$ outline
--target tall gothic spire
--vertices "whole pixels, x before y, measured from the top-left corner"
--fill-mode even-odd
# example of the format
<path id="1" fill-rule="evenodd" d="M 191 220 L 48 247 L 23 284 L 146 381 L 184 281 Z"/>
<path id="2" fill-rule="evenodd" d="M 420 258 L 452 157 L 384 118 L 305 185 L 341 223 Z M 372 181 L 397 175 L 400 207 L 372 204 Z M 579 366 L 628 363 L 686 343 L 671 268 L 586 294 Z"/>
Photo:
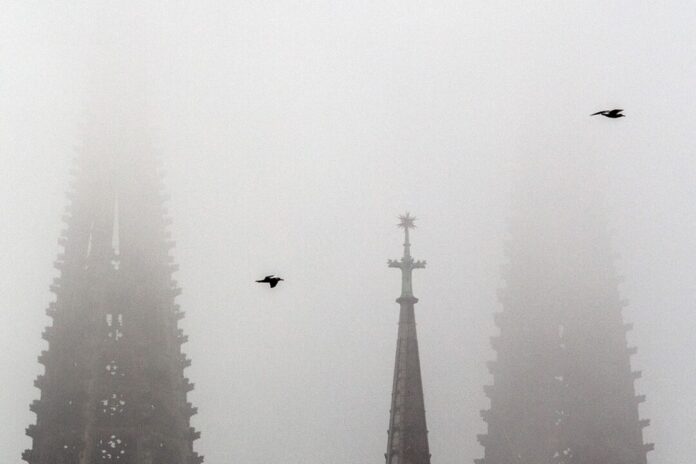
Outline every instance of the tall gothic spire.
<path id="1" fill-rule="evenodd" d="M 403 228 L 405 233 L 404 254 L 401 260 L 389 260 L 387 266 L 402 269 L 402 287 L 401 296 L 396 300 L 400 305 L 400 312 L 389 426 L 386 459 L 386 464 L 430 464 L 430 459 L 418 347 L 414 308 L 414 304 L 419 300 L 413 296 L 412 285 L 412 270 L 425 267 L 425 261 L 414 261 L 410 254 L 409 230 L 415 227 L 415 218 L 407 214 L 400 217 L 399 227 Z"/>
<path id="2" fill-rule="evenodd" d="M 64 248 L 55 264 L 61 273 L 51 288 L 56 297 L 47 310 L 54 323 L 42 334 L 49 347 L 39 358 L 46 370 L 35 382 L 42 395 L 30 407 L 37 416 L 36 424 L 28 426 L 27 433 L 33 439 L 32 448 L 22 455 L 29 464 L 90 464 L 101 463 L 138 464 L 197 464 L 204 460 L 193 451 L 193 442 L 200 435 L 190 425 L 190 419 L 197 411 L 185 398 L 194 386 L 183 374 L 190 362 L 180 348 L 188 339 L 177 326 L 184 314 L 174 300 L 181 290 L 171 275 L 177 268 L 168 252 L 174 246 L 166 229 L 170 221 L 165 212 L 160 173 L 142 127 L 125 119 L 115 118 L 98 130 L 96 123 L 87 137 L 76 167 L 76 176 L 69 194 L 70 203 L 65 216 L 66 225 L 59 242 Z"/>
<path id="3" fill-rule="evenodd" d="M 494 316 L 501 333 L 491 340 L 498 359 L 488 363 L 494 382 L 485 388 L 491 408 L 481 412 L 489 432 L 478 437 L 486 452 L 476 464 L 646 464 L 646 454 L 653 446 L 643 443 L 642 430 L 650 421 L 639 419 L 638 405 L 645 397 L 635 394 L 634 381 L 641 374 L 630 369 L 630 356 L 636 350 L 627 346 L 626 333 L 632 325 L 624 324 L 621 310 L 626 304 L 619 295 L 605 214 L 602 188 L 596 188 L 597 177 L 591 161 L 564 158 L 531 165 L 530 176 L 514 197 L 515 213 L 510 222 L 511 237 L 507 245 L 509 261 L 505 275 L 506 287 L 500 294 L 503 310 Z"/>

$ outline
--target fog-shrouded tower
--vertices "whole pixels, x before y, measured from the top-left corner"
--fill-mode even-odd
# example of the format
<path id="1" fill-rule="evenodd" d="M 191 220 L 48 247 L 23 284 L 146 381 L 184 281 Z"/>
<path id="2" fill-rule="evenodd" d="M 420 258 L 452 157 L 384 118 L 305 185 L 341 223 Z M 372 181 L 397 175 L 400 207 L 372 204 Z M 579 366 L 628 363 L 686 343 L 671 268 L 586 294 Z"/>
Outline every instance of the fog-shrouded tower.
<path id="1" fill-rule="evenodd" d="M 184 314 L 174 300 L 181 291 L 171 274 L 177 269 L 169 253 L 174 245 L 166 229 L 170 221 L 165 212 L 161 173 L 142 128 L 115 119 L 87 136 L 76 163 L 74 181 L 68 195 L 70 202 L 64 217 L 66 226 L 59 240 L 63 248 L 55 264 L 60 273 L 51 288 L 56 298 L 47 311 L 53 322 L 42 334 L 49 347 L 38 357 L 46 372 L 34 382 L 41 395 L 30 407 L 36 414 L 36 424 L 28 426 L 27 433 L 33 440 L 32 447 L 23 453 L 23 459 L 31 464 L 198 464 L 204 460 L 193 451 L 193 443 L 200 434 L 190 426 L 190 419 L 197 411 L 186 399 L 193 386 L 183 373 L 190 362 L 180 348 L 188 339 L 177 326 Z"/>
<path id="2" fill-rule="evenodd" d="M 387 447 L 386 464 L 429 464 L 430 460 L 424 402 L 414 309 L 414 305 L 419 301 L 412 294 L 412 270 L 425 267 L 426 261 L 414 261 L 410 254 L 409 230 L 415 227 L 415 218 L 408 213 L 400 217 L 399 227 L 403 228 L 405 233 L 404 254 L 400 260 L 389 260 L 387 266 L 400 269 L 402 273 L 402 287 L 401 296 L 396 300 L 400 307 L 397 343 Z"/>
<path id="3" fill-rule="evenodd" d="M 495 314 L 495 323 L 501 332 L 491 340 L 498 357 L 488 365 L 494 381 L 484 389 L 490 401 L 490 409 L 480 412 L 489 430 L 478 438 L 484 449 L 484 456 L 476 464 L 644 464 L 653 445 L 644 443 L 642 430 L 650 421 L 639 418 L 638 407 L 645 397 L 635 393 L 634 383 L 641 373 L 631 370 L 630 356 L 637 350 L 628 346 L 626 335 L 632 325 L 624 323 L 622 309 L 627 303 L 619 296 L 618 285 L 620 279 L 615 269 L 609 236 L 603 189 L 597 186 L 597 175 L 592 160 L 563 159 L 533 161 L 513 199 L 514 213 L 510 221 L 510 236 L 506 249 L 508 261 L 505 271 L 505 287 L 500 293 L 502 311 Z"/>

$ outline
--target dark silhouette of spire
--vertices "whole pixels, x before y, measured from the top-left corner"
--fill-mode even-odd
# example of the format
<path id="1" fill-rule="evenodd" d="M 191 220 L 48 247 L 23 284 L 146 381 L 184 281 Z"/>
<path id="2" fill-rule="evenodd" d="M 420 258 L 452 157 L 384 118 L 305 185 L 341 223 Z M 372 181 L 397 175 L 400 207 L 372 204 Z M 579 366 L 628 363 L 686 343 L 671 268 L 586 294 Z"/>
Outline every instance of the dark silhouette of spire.
<path id="1" fill-rule="evenodd" d="M 386 464 L 429 464 L 430 460 L 424 402 L 414 310 L 414 305 L 419 300 L 412 295 L 412 269 L 425 268 L 426 261 L 414 261 L 410 254 L 409 230 L 415 227 L 415 218 L 407 214 L 400 217 L 399 227 L 403 228 L 405 233 L 404 254 L 401 260 L 388 260 L 389 267 L 399 268 L 402 272 L 402 295 L 396 300 L 400 305 L 399 324 L 388 437 Z"/>
<path id="2" fill-rule="evenodd" d="M 70 203 L 65 216 L 66 226 L 58 242 L 64 247 L 55 264 L 61 273 L 51 287 L 56 300 L 48 306 L 48 314 L 54 322 L 42 334 L 49 348 L 38 356 L 46 371 L 35 382 L 42 395 L 30 405 L 37 416 L 36 424 L 28 426 L 27 433 L 33 440 L 32 447 L 22 455 L 29 464 L 198 464 L 204 460 L 193 451 L 193 443 L 200 435 L 189 424 L 197 409 L 185 400 L 193 386 L 183 373 L 190 362 L 180 348 L 188 339 L 177 326 L 184 314 L 174 302 L 181 290 L 171 275 L 177 268 L 168 252 L 175 244 L 169 239 L 160 170 L 150 153 L 151 149 L 139 126 L 109 119 L 107 131 L 94 130 L 86 139 L 82 154 L 76 164 L 75 180 L 69 193 Z"/>
<path id="3" fill-rule="evenodd" d="M 499 293 L 503 311 L 495 314 L 495 322 L 501 333 L 490 340 L 498 358 L 488 363 L 494 382 L 484 389 L 490 400 L 490 409 L 481 412 L 489 431 L 478 438 L 484 448 L 484 458 L 477 460 L 477 464 L 646 464 L 646 454 L 654 445 L 643 443 L 642 430 L 650 422 L 639 418 L 638 406 L 645 396 L 635 394 L 634 382 L 641 372 L 631 371 L 630 356 L 636 350 L 627 346 L 626 333 L 632 326 L 624 323 L 621 311 L 627 304 L 620 297 L 607 226 L 601 189 L 596 188 L 597 179 L 592 168 L 565 158 L 561 167 L 534 166 L 532 175 L 514 197 L 515 213 L 510 222 L 511 237 L 506 247 L 509 261 L 505 274 L 506 287 Z"/>

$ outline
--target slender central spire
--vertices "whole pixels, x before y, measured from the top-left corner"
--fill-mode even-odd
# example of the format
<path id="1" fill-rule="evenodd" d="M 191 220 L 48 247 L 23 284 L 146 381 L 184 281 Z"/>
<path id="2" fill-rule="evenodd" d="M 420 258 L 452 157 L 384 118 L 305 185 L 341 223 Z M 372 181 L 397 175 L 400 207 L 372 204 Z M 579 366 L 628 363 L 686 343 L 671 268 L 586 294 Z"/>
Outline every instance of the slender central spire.
<path id="1" fill-rule="evenodd" d="M 418 299 L 413 296 L 411 282 L 412 269 L 425 267 L 425 261 L 414 261 L 410 254 L 409 230 L 415 227 L 415 218 L 407 214 L 400 217 L 399 227 L 405 230 L 404 254 L 400 261 L 389 260 L 388 265 L 402 270 L 402 295 L 396 300 L 400 305 L 400 311 L 392 394 L 386 458 L 386 464 L 430 464 L 430 458 L 420 366 L 414 307 Z"/>

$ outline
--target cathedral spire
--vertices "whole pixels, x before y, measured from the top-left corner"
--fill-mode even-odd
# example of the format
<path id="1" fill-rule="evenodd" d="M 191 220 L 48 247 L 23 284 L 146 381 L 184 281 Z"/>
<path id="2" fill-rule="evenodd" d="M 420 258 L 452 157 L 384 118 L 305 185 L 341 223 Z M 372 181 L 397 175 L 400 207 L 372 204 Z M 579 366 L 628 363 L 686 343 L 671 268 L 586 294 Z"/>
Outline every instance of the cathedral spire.
<path id="1" fill-rule="evenodd" d="M 485 454 L 476 464 L 520 464 L 539 463 L 562 464 L 608 463 L 615 464 L 645 464 L 652 444 L 643 442 L 643 430 L 650 422 L 639 415 L 639 405 L 645 396 L 636 394 L 634 383 L 641 371 L 632 371 L 630 357 L 636 349 L 628 346 L 626 334 L 632 326 L 624 322 L 622 310 L 627 304 L 620 296 L 604 209 L 604 193 L 597 185 L 597 174 L 589 161 L 563 158 L 562 163 L 542 158 L 541 162 L 533 160 L 524 172 L 527 177 L 519 186 L 513 200 L 516 211 L 509 221 L 510 237 L 506 249 L 509 259 L 505 271 L 506 286 L 499 293 L 502 310 L 494 315 L 499 334 L 490 339 L 497 358 L 487 363 L 494 382 L 483 389 L 490 400 L 490 408 L 480 412 L 489 429 L 478 437 Z"/>
<path id="2" fill-rule="evenodd" d="M 388 260 L 389 267 L 399 268 L 402 272 L 402 295 L 396 300 L 400 305 L 400 311 L 395 364 L 386 457 L 386 464 L 430 464 L 430 458 L 427 431 L 415 319 L 414 306 L 418 299 L 413 296 L 412 287 L 412 270 L 425 267 L 425 261 L 414 261 L 410 254 L 409 230 L 414 228 L 415 218 L 408 213 L 400 217 L 399 227 L 403 228 L 405 233 L 404 254 L 401 260 Z"/>
<path id="3" fill-rule="evenodd" d="M 114 463 L 127 464 L 200 464 L 203 460 L 192 448 L 199 434 L 189 423 L 196 410 L 186 399 L 194 385 L 183 374 L 190 361 L 180 348 L 188 339 L 177 325 L 183 314 L 174 300 L 181 291 L 172 275 L 176 269 L 169 251 L 174 245 L 169 236 L 160 173 L 141 125 L 111 117 L 106 132 L 94 128 L 85 139 L 83 153 L 78 159 L 66 220 L 66 228 L 59 241 L 63 248 L 55 264 L 61 273 L 51 288 L 56 298 L 49 306 L 48 315 L 54 320 L 42 335 L 49 347 L 38 357 L 46 371 L 34 382 L 42 394 L 30 407 L 37 416 L 36 424 L 26 428 L 33 446 L 22 455 L 29 464 L 67 463 L 74 464 Z"/>

